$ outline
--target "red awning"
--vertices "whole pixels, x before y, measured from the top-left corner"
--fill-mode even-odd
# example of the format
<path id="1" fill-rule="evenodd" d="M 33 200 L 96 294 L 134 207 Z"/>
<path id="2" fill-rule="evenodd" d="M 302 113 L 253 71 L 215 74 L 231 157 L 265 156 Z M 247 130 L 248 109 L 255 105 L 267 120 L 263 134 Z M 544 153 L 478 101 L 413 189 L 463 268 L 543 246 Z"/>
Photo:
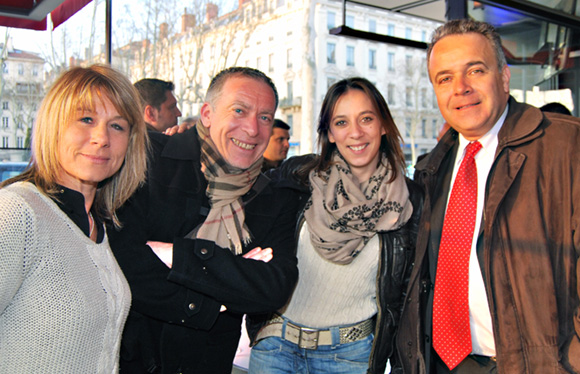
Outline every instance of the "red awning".
<path id="1" fill-rule="evenodd" d="M 0 0 L 0 26 L 20 28 L 36 30 L 47 30 L 47 21 L 46 16 L 50 13 L 54 29 L 60 25 L 90 2 L 92 0 Z"/>

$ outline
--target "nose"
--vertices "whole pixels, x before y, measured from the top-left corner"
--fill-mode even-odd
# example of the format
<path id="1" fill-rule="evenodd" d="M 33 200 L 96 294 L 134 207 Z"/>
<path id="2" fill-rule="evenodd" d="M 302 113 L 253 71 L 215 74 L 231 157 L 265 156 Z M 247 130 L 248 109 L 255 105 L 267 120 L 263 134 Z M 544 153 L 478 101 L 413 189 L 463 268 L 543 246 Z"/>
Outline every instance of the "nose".
<path id="1" fill-rule="evenodd" d="M 250 137 L 254 137 L 258 135 L 259 131 L 258 127 L 259 127 L 258 119 L 256 117 L 252 116 L 247 116 L 243 121 L 242 127 L 243 131 L 247 133 Z"/>
<path id="2" fill-rule="evenodd" d="M 457 95 L 462 95 L 467 94 L 471 92 L 471 88 L 467 79 L 463 76 L 458 76 L 458 77 L 454 79 L 454 93 Z"/>
<path id="3" fill-rule="evenodd" d="M 363 133 L 362 130 L 361 125 L 357 122 L 353 122 L 353 124 L 351 128 L 350 135 L 352 138 L 356 139 L 361 137 Z"/>
<path id="4" fill-rule="evenodd" d="M 283 142 L 283 147 L 284 149 L 288 149 L 289 147 L 289 140 L 287 139 L 286 138 Z"/>
<path id="5" fill-rule="evenodd" d="M 109 138 L 109 129 L 107 124 L 103 122 L 98 124 L 94 126 L 91 132 L 91 143 L 97 145 L 101 147 L 107 147 L 110 145 Z"/>
<path id="6" fill-rule="evenodd" d="M 176 117 L 181 117 L 182 115 L 182 113 L 178 107 L 176 107 Z"/>

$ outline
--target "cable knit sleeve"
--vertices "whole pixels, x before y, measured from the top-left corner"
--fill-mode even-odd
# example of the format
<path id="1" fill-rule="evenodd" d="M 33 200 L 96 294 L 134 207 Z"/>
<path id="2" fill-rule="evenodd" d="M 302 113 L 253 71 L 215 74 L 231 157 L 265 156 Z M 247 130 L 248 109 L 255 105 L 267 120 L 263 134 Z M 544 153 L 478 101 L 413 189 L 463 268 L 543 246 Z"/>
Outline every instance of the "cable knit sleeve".
<path id="1" fill-rule="evenodd" d="M 0 250 L 1 254 L 0 259 L 0 314 L 4 312 L 5 308 L 9 305 L 24 279 L 29 268 L 34 255 L 31 251 L 35 246 L 30 243 L 36 237 L 31 231 L 35 229 L 34 220 L 34 215 L 32 210 L 22 197 L 15 193 L 11 192 L 4 188 L 0 192 L 0 227 L 2 227 L 0 238 Z"/>

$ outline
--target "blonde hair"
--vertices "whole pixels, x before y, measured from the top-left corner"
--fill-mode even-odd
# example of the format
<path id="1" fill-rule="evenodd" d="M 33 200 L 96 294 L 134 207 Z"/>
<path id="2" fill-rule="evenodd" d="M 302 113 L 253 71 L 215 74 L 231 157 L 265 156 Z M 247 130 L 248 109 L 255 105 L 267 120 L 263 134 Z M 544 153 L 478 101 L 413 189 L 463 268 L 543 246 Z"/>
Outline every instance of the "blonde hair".
<path id="1" fill-rule="evenodd" d="M 116 227 L 122 226 L 115 213 L 145 180 L 147 160 L 148 139 L 140 105 L 140 95 L 129 80 L 121 73 L 107 65 L 94 65 L 86 68 L 75 67 L 62 74 L 51 87 L 42 102 L 32 132 L 32 155 L 29 168 L 22 174 L 3 183 L 1 187 L 19 181 L 31 181 L 42 191 L 48 195 L 54 195 L 58 190 L 56 179 L 61 168 L 59 158 L 58 145 L 64 131 L 79 109 L 94 111 L 97 102 L 108 99 L 123 118 L 127 120 L 130 126 L 129 143 L 123 164 L 114 175 L 99 183 L 93 206 L 95 212 L 103 219 L 112 221 Z"/>

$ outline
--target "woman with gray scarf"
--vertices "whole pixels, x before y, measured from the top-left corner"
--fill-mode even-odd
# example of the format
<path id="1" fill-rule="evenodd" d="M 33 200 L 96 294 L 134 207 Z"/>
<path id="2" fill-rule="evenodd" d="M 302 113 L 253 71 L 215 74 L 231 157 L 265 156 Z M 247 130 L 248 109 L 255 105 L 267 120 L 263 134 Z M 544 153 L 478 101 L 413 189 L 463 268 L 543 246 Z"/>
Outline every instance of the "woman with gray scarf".
<path id="1" fill-rule="evenodd" d="M 249 333 L 255 344 L 252 350 L 249 372 L 253 374 L 276 373 L 383 373 L 390 358 L 392 367 L 398 366 L 393 341 L 411 264 L 422 196 L 416 185 L 406 179 L 404 157 L 400 145 L 402 140 L 383 97 L 373 84 L 363 78 L 350 78 L 335 83 L 329 90 L 322 104 L 318 128 L 321 156 L 308 155 L 290 159 L 271 177 L 286 178 L 290 187 L 303 191 L 305 204 L 297 226 L 299 280 L 291 299 L 278 313 L 267 318 L 258 326 L 251 324 Z"/>

